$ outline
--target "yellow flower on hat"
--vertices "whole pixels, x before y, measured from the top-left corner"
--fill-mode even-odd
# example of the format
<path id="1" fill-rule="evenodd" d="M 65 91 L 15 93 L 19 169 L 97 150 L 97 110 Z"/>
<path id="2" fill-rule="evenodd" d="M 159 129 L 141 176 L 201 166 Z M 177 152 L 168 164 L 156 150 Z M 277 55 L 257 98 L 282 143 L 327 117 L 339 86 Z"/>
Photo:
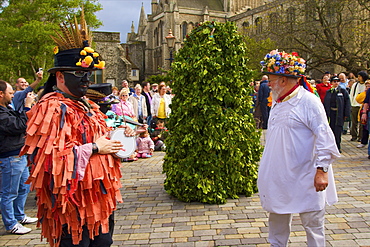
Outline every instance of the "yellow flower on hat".
<path id="1" fill-rule="evenodd" d="M 53 50 L 54 54 L 60 53 L 59 52 L 59 47 L 57 46 L 55 46 Z"/>
<path id="2" fill-rule="evenodd" d="M 94 64 L 94 67 L 101 69 L 104 69 L 105 67 L 105 61 L 99 61 L 99 63 L 98 64 Z"/>
<path id="3" fill-rule="evenodd" d="M 84 60 L 87 65 L 90 65 L 93 60 L 94 59 L 90 56 L 86 56 Z"/>
<path id="4" fill-rule="evenodd" d="M 84 50 L 89 53 L 93 53 L 95 51 L 90 47 L 85 47 Z"/>

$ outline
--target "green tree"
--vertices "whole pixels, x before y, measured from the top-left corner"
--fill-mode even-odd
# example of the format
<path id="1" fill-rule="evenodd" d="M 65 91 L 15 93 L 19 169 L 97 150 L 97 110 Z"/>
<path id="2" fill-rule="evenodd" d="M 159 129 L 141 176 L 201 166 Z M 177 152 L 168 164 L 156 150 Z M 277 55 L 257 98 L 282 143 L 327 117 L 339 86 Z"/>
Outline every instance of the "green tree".
<path id="1" fill-rule="evenodd" d="M 165 81 L 166 85 L 170 84 L 172 80 L 172 78 L 167 74 L 159 74 L 157 75 L 153 75 L 149 77 L 147 81 L 151 84 L 157 83 L 158 84 L 163 81 L 164 83 Z"/>
<path id="2" fill-rule="evenodd" d="M 248 36 L 244 36 L 244 40 L 246 44 L 246 54 L 253 54 L 253 56 L 250 56 L 248 60 L 246 61 L 246 65 L 252 72 L 253 78 L 261 78 L 262 75 L 260 62 L 261 60 L 267 53 L 276 48 L 276 45 L 274 41 L 273 41 L 269 38 L 262 40 L 256 40 L 255 38 Z"/>
<path id="3" fill-rule="evenodd" d="M 276 8 L 272 8 L 267 19 L 264 23 L 264 32 L 259 36 L 270 37 L 277 42 L 277 48 L 287 51 L 293 51 L 297 52 L 307 59 L 308 70 L 316 70 L 321 73 L 325 71 L 327 66 L 336 65 L 339 71 L 351 71 L 356 72 L 369 68 L 370 64 L 370 53 L 369 49 L 370 43 L 370 1 L 360 0 L 307 0 L 303 1 L 293 0 L 284 4 L 284 12 L 282 9 L 283 4 L 276 4 Z"/>
<path id="4" fill-rule="evenodd" d="M 174 96 L 171 107 L 172 112 L 167 125 L 170 135 L 166 140 L 167 147 L 163 168 L 166 178 L 164 185 L 166 191 L 180 200 L 185 201 L 196 201 L 208 203 L 225 203 L 228 198 L 238 198 L 239 194 L 251 195 L 256 192 L 257 164 L 261 156 L 260 132 L 255 129 L 255 122 L 250 112 L 252 101 L 250 95 L 252 90 L 249 84 L 251 77 L 251 72 L 245 65 L 247 61 L 246 47 L 242 37 L 237 32 L 235 25 L 229 21 L 225 24 L 213 22 L 206 22 L 193 30 L 184 43 L 184 47 L 177 53 L 169 75 L 174 79 L 172 86 Z"/>
<path id="5" fill-rule="evenodd" d="M 54 43 L 49 35 L 55 35 L 55 30 L 59 30 L 59 24 L 73 18 L 74 15 L 79 15 L 81 10 L 80 6 L 84 6 L 86 22 L 92 27 L 97 27 L 102 24 L 96 17 L 94 13 L 102 8 L 97 0 L 51 0 L 47 1 L 41 0 L 22 0 L 10 1 L 3 1 L 0 10 L 0 35 L 2 38 L 0 41 L 0 71 L 1 78 L 13 82 L 20 76 L 30 79 L 34 77 L 35 72 L 39 67 L 50 68 L 53 64 L 53 52 Z"/>

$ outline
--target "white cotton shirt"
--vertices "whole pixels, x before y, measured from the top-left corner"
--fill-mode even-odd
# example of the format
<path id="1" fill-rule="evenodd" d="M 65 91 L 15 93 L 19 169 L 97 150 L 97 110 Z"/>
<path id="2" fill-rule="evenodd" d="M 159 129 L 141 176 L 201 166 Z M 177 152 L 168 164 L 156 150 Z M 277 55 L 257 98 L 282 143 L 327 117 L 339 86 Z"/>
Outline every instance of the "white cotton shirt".
<path id="1" fill-rule="evenodd" d="M 270 113 L 266 135 L 266 142 L 259 168 L 258 177 L 258 185 L 260 200 L 263 208 L 267 211 L 279 214 L 300 213 L 321 210 L 325 207 L 325 203 L 331 205 L 338 201 L 331 164 L 336 157 L 340 157 L 332 130 L 330 129 L 323 105 L 318 97 L 299 86 L 297 95 L 286 101 L 281 103 L 274 102 Z M 329 167 L 328 177 L 329 185 L 323 192 L 316 192 L 314 185 L 314 177 L 317 171 L 316 167 Z"/>

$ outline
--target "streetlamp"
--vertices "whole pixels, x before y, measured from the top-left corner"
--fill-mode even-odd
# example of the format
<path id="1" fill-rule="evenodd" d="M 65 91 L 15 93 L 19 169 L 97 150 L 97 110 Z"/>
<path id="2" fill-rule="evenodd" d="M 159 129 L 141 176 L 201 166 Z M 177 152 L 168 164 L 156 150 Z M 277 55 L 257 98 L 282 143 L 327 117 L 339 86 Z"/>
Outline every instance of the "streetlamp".
<path id="1" fill-rule="evenodd" d="M 169 60 L 170 62 L 170 66 L 171 66 L 173 59 L 174 61 L 173 56 L 173 51 L 175 43 L 175 39 L 176 39 L 174 35 L 173 37 L 172 30 L 170 29 L 168 34 L 169 35 L 165 37 L 167 41 L 167 45 L 169 49 L 170 53 L 170 58 L 165 60 Z"/>

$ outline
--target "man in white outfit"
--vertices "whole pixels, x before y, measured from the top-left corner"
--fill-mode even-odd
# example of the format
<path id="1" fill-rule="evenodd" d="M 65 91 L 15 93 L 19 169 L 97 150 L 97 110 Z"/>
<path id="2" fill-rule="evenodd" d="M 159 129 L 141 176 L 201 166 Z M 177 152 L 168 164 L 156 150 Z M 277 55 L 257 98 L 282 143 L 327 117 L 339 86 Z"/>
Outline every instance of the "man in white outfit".
<path id="1" fill-rule="evenodd" d="M 275 50 L 267 54 L 262 62 L 263 72 L 269 75 L 273 101 L 269 118 L 266 136 L 266 143 L 260 164 L 258 178 L 259 195 L 263 208 L 269 212 L 269 241 L 272 246 L 287 246 L 291 228 L 292 213 L 299 213 L 304 228 L 307 236 L 307 245 L 312 247 L 325 246 L 324 222 L 325 218 L 325 204 L 333 205 L 337 201 L 337 197 L 331 163 L 340 155 L 336 145 L 334 136 L 329 126 L 323 106 L 319 98 L 312 93 L 313 89 L 302 75 L 305 70 L 305 60 L 301 58 L 295 53 L 291 54 Z"/>

